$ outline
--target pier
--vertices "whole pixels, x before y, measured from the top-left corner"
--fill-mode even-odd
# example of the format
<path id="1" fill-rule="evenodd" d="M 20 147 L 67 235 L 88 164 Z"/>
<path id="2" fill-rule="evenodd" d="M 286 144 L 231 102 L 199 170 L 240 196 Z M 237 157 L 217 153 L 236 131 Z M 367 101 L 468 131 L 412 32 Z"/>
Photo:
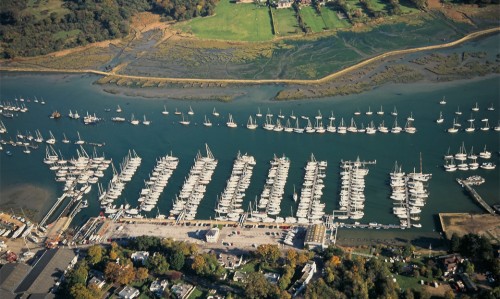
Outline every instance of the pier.
<path id="1" fill-rule="evenodd" d="M 457 182 L 468 191 L 468 192 L 485 210 L 492 215 L 496 215 L 495 211 L 489 204 L 485 202 L 482 198 L 472 187 L 469 181 L 467 180 L 457 179 Z"/>
<path id="2" fill-rule="evenodd" d="M 65 193 L 60 197 L 59 197 L 52 207 L 41 221 L 39 225 L 41 226 L 45 226 L 46 223 L 50 217 L 52 215 L 62 202 L 68 195 L 69 194 Z"/>

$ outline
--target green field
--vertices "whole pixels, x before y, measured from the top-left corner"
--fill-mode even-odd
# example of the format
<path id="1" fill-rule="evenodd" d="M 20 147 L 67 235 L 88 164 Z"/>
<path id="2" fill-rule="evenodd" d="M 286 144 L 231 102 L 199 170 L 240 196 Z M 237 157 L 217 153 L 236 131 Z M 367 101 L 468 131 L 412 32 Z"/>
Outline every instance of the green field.
<path id="1" fill-rule="evenodd" d="M 325 7 L 321 7 L 321 15 L 318 15 L 313 7 L 309 6 L 301 7 L 301 14 L 307 26 L 309 26 L 313 32 L 320 32 L 326 29 L 327 30 L 349 27 L 348 21 L 339 19 L 335 11 L 329 8 Z"/>
<path id="2" fill-rule="evenodd" d="M 384 11 L 387 13 L 389 8 L 388 1 L 386 0 L 369 0 L 369 1 L 374 9 L 377 11 Z"/>
<path id="3" fill-rule="evenodd" d="M 284 36 L 289 35 L 296 34 L 301 32 L 301 30 L 298 26 L 297 20 L 295 15 L 295 11 L 291 8 L 287 9 L 273 9 L 274 19 L 277 30 L 277 35 Z"/>
<path id="4" fill-rule="evenodd" d="M 66 31 L 60 31 L 56 33 L 53 34 L 53 37 L 56 39 L 60 39 L 67 40 L 68 38 L 75 37 L 82 31 L 78 29 L 74 29 L 76 30 Z"/>
<path id="5" fill-rule="evenodd" d="M 22 11 L 34 15 L 38 19 L 49 16 L 50 14 L 54 12 L 60 17 L 69 12 L 70 11 L 62 6 L 65 1 L 59 0 L 28 0 L 27 3 L 26 8 Z"/>
<path id="6" fill-rule="evenodd" d="M 175 27 L 187 32 L 191 32 L 201 38 L 244 41 L 264 41 L 273 39 L 271 23 L 268 8 L 264 6 L 260 7 L 253 4 L 238 4 L 230 3 L 229 0 L 221 0 L 216 7 L 214 16 L 200 18 L 196 18 L 187 22 L 180 23 Z"/>

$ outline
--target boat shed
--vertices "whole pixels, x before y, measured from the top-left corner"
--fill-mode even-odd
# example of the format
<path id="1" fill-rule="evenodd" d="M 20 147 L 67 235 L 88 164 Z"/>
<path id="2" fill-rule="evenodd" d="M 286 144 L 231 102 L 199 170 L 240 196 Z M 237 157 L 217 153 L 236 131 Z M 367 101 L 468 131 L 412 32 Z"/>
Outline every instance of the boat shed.
<path id="1" fill-rule="evenodd" d="M 215 227 L 208 230 L 206 234 L 206 242 L 209 243 L 216 243 L 218 240 L 220 233 L 220 232 L 219 228 Z"/>
<path id="2" fill-rule="evenodd" d="M 307 247 L 312 250 L 312 249 L 319 248 L 324 249 L 326 246 L 326 229 L 325 225 L 321 224 L 313 224 L 308 227 L 307 230 L 304 242 L 304 247 L 308 246 Z"/>

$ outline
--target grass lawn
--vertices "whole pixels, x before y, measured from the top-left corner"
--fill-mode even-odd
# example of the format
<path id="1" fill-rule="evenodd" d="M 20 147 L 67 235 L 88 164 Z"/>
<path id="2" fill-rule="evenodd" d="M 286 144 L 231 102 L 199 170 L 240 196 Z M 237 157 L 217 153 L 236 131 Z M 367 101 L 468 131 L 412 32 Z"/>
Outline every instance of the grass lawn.
<path id="1" fill-rule="evenodd" d="M 371 4 L 373 8 L 377 11 L 385 11 L 387 14 L 389 7 L 389 2 L 386 0 L 368 0 Z"/>
<path id="2" fill-rule="evenodd" d="M 410 288 L 417 291 L 421 290 L 422 286 L 420 283 L 421 280 L 428 281 L 430 280 L 425 277 L 421 276 L 417 278 L 418 277 L 412 277 L 401 275 L 394 275 L 401 289 L 405 290 Z"/>
<path id="3" fill-rule="evenodd" d="M 215 15 L 210 17 L 198 18 L 185 22 L 179 23 L 176 27 L 186 32 L 191 32 L 196 36 L 200 38 L 218 39 L 225 40 L 254 41 L 264 41 L 273 39 L 270 15 L 267 7 L 263 6 L 259 7 L 253 4 L 238 4 L 230 3 L 229 0 L 222 0 L 217 5 L 215 11 Z"/>
<path id="4" fill-rule="evenodd" d="M 399 1 L 401 8 L 401 9 L 403 12 L 404 13 L 414 13 L 419 11 L 418 9 L 414 7 L 414 5 L 410 2 L 412 1 L 406 0 L 401 0 Z"/>
<path id="5" fill-rule="evenodd" d="M 62 6 L 64 1 L 60 0 L 28 0 L 26 7 L 23 11 L 32 14 L 37 18 L 40 19 L 43 17 L 47 17 L 53 12 L 57 13 L 58 16 L 62 16 L 70 11 Z"/>
<path id="6" fill-rule="evenodd" d="M 273 9 L 273 13 L 275 18 L 276 26 L 278 32 L 277 35 L 284 36 L 294 34 L 302 31 L 298 26 L 297 20 L 295 15 L 295 11 L 291 8 L 286 8 L 284 9 Z"/>
<path id="7" fill-rule="evenodd" d="M 200 289 L 196 288 L 194 290 L 188 298 L 189 299 L 205 298 L 203 297 L 203 293 Z"/>
<path id="8" fill-rule="evenodd" d="M 339 19 L 336 12 L 330 8 L 326 7 L 321 7 L 322 17 L 325 24 L 328 29 L 343 28 L 350 27 L 350 23 L 346 20 L 344 19 Z"/>
<path id="9" fill-rule="evenodd" d="M 56 39 L 61 39 L 66 40 L 71 37 L 76 37 L 80 32 L 79 28 L 74 30 L 68 31 L 60 31 L 53 34 L 53 37 Z"/>
<path id="10" fill-rule="evenodd" d="M 256 263 L 254 262 L 250 262 L 241 267 L 239 270 L 246 273 L 251 273 L 256 271 L 255 266 L 256 268 Z"/>
<path id="11" fill-rule="evenodd" d="M 305 6 L 307 7 L 302 7 L 300 11 L 302 17 L 306 25 L 310 27 L 313 32 L 320 32 L 324 30 L 327 27 L 324 22 L 322 16 L 318 15 L 313 7 L 309 6 Z"/>

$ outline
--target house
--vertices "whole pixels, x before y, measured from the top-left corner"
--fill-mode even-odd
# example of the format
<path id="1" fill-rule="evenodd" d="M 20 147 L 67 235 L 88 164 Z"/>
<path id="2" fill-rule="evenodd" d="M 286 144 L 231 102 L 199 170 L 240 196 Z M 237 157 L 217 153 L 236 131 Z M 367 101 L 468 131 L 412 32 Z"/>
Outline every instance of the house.
<path id="1" fill-rule="evenodd" d="M 171 291 L 174 295 L 175 294 L 178 299 L 184 299 L 189 297 L 194 290 L 195 288 L 193 285 L 184 283 L 180 283 L 173 286 L 172 285 Z"/>
<path id="2" fill-rule="evenodd" d="M 306 285 L 309 283 L 313 276 L 316 271 L 316 265 L 314 261 L 313 261 L 306 263 L 306 264 L 302 270 L 302 274 L 301 278 L 296 281 L 288 291 L 292 294 L 293 297 L 296 297 L 301 291 L 305 289 Z"/>
<path id="3" fill-rule="evenodd" d="M 301 6 L 310 6 L 312 4 L 312 0 L 301 0 L 297 1 L 299 2 Z"/>
<path id="4" fill-rule="evenodd" d="M 247 277 L 247 273 L 239 271 L 235 271 L 233 278 L 233 281 L 239 282 L 243 282 L 243 283 L 245 282 Z"/>
<path id="5" fill-rule="evenodd" d="M 458 254 L 451 254 L 449 255 L 441 256 L 437 259 L 439 259 L 439 263 L 442 269 L 444 278 L 445 277 L 447 277 L 456 273 L 457 267 L 463 260 L 463 258 Z"/>
<path id="6" fill-rule="evenodd" d="M 312 251 L 312 249 L 319 248 L 324 249 L 326 246 L 326 228 L 324 224 L 313 224 L 308 227 L 307 230 L 304 242 L 304 247 L 309 247 Z"/>
<path id="7" fill-rule="evenodd" d="M 226 269 L 232 270 L 237 268 L 241 266 L 244 262 L 243 261 L 243 254 L 239 257 L 235 255 L 229 254 L 219 254 L 218 256 L 218 260 L 221 266 L 222 266 Z"/>
<path id="8" fill-rule="evenodd" d="M 149 290 L 159 296 L 161 295 L 168 285 L 168 281 L 166 279 L 161 281 L 158 279 L 151 283 Z"/>
<path id="9" fill-rule="evenodd" d="M 118 294 L 119 298 L 128 299 L 132 299 L 138 297 L 140 294 L 139 290 L 138 290 L 135 288 L 129 286 L 125 286 Z"/>
<path id="10" fill-rule="evenodd" d="M 149 257 L 149 252 L 145 251 L 139 251 L 132 253 L 131 258 L 134 262 L 141 262 L 143 266 L 146 262 Z"/>
<path id="11" fill-rule="evenodd" d="M 293 3 L 293 1 L 289 0 L 279 0 L 277 3 L 277 7 L 278 9 L 287 8 L 291 8 Z"/>
<path id="12" fill-rule="evenodd" d="M 87 286 L 93 284 L 99 289 L 101 289 L 105 284 L 105 280 L 95 276 L 90 279 Z"/>
<path id="13" fill-rule="evenodd" d="M 209 243 L 217 243 L 220 233 L 220 232 L 219 228 L 215 227 L 208 230 L 206 234 L 206 242 Z"/>
<path id="14" fill-rule="evenodd" d="M 280 275 L 276 273 L 265 273 L 264 276 L 268 282 L 275 285 L 277 284 L 280 277 Z"/>
<path id="15" fill-rule="evenodd" d="M 473 281 L 472 281 L 467 273 L 461 273 L 458 275 L 465 287 L 468 292 L 475 292 L 477 291 L 477 287 Z"/>

